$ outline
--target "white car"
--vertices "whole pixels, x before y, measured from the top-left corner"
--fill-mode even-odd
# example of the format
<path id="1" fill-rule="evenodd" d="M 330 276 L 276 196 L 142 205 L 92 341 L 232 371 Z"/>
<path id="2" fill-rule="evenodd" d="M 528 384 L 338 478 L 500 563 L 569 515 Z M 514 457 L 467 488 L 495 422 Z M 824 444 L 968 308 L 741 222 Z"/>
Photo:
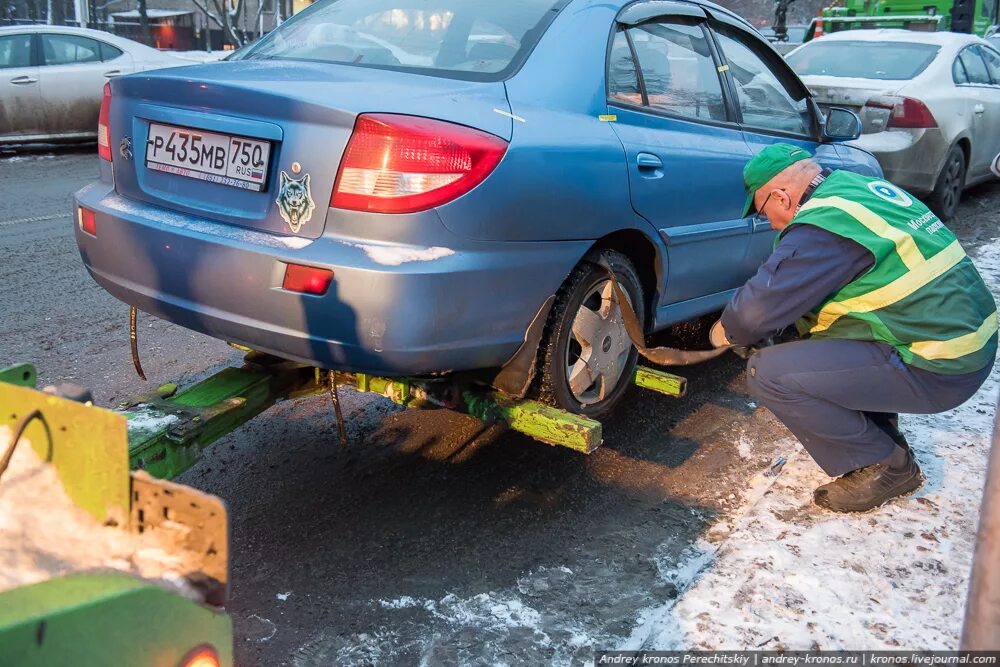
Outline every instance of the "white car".
<path id="1" fill-rule="evenodd" d="M 1000 144 L 1000 53 L 984 39 L 966 34 L 879 29 L 843 31 L 812 41 L 789 54 L 788 61 L 812 91 L 821 107 L 839 106 L 855 111 L 863 121 L 862 135 L 854 144 L 875 154 L 889 180 L 924 198 L 940 217 L 947 219 L 954 215 L 963 189 L 992 177 L 991 164 Z"/>
<path id="2" fill-rule="evenodd" d="M 58 140 L 80 140 L 95 138 L 104 84 L 111 78 L 139 71 L 194 64 L 193 60 L 181 59 L 136 42 L 97 30 L 44 25 L 0 27 L 0 144 Z"/>

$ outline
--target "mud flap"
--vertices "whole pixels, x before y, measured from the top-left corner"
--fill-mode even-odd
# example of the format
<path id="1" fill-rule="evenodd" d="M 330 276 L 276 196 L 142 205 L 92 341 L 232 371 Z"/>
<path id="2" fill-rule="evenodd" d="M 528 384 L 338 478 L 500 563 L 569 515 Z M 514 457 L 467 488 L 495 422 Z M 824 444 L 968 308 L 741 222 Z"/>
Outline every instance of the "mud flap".
<path id="1" fill-rule="evenodd" d="M 552 295 L 545 300 L 526 330 L 524 341 L 515 354 L 507 361 L 493 380 L 493 387 L 511 396 L 522 399 L 526 396 L 534 377 L 537 364 L 537 353 L 547 320 L 556 296 Z"/>

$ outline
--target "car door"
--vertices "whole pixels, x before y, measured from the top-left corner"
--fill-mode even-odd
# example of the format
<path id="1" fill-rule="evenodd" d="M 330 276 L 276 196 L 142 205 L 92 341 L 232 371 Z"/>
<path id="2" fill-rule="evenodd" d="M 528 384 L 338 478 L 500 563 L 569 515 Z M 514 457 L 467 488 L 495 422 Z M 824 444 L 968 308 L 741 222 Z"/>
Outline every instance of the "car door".
<path id="1" fill-rule="evenodd" d="M 770 144 L 780 142 L 801 146 L 813 154 L 821 165 L 833 169 L 843 167 L 843 161 L 832 143 L 820 143 L 820 119 L 808 91 L 784 60 L 762 40 L 738 22 L 721 14 L 712 18 L 712 29 L 725 62 L 727 80 L 735 100 L 743 135 L 753 155 Z M 752 224 L 748 261 L 753 266 L 760 265 L 772 250 L 775 233 L 766 218 Z"/>
<path id="2" fill-rule="evenodd" d="M 43 134 L 44 125 L 40 114 L 41 102 L 38 75 L 38 70 L 33 57 L 33 32 L 0 35 L 0 138 L 24 137 Z"/>
<path id="3" fill-rule="evenodd" d="M 1000 107 L 995 99 L 996 88 L 993 84 L 987 64 L 978 45 L 973 45 L 965 48 L 959 53 L 958 60 L 965 75 L 957 79 L 956 87 L 965 100 L 969 111 L 971 143 L 971 148 L 966 180 L 971 182 L 979 179 L 987 174 L 1000 139 L 997 128 L 1000 121 Z"/>
<path id="4" fill-rule="evenodd" d="M 70 33 L 39 33 L 41 58 L 39 73 L 46 125 L 52 134 L 71 135 L 91 135 L 96 133 L 98 118 L 104 83 L 113 77 L 123 73 L 122 69 L 113 62 L 103 62 L 101 41 Z"/>
<path id="5" fill-rule="evenodd" d="M 634 5 L 622 15 L 609 53 L 609 112 L 616 120 L 611 124 L 625 148 L 633 209 L 657 228 L 667 248 L 666 286 L 661 296 L 662 304 L 676 303 L 734 289 L 748 277 L 743 267 L 749 235 L 748 221 L 742 218 L 743 191 L 741 170 L 750 156 L 723 89 L 718 60 L 705 26 L 706 16 L 699 6 L 660 2 Z M 641 13 L 643 6 L 662 7 L 676 4 L 678 14 L 647 16 Z"/>
<path id="6" fill-rule="evenodd" d="M 983 121 L 983 129 L 986 133 L 984 145 L 987 150 L 987 166 L 991 165 L 996 154 L 1000 149 L 1000 52 L 990 47 L 983 45 L 978 48 L 986 63 L 991 80 L 991 87 L 982 90 L 982 103 L 985 111 L 979 116 Z"/>

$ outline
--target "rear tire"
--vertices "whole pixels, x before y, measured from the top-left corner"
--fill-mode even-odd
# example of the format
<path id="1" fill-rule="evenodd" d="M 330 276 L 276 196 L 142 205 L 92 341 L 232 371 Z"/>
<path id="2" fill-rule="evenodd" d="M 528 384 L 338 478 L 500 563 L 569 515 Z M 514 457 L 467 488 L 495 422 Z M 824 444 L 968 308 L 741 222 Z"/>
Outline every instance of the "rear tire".
<path id="1" fill-rule="evenodd" d="M 536 379 L 537 394 L 540 399 L 565 410 L 596 419 L 602 418 L 610 413 L 621 399 L 631 382 L 637 362 L 637 352 L 629 339 L 618 307 L 613 299 L 610 281 L 605 270 L 591 259 L 584 259 L 573 271 L 557 293 L 539 349 L 539 373 Z M 613 270 L 623 290 L 631 302 L 641 325 L 645 325 L 645 301 L 641 282 L 631 261 L 621 253 L 607 249 L 600 254 Z"/>
<path id="2" fill-rule="evenodd" d="M 957 145 L 950 149 L 941 172 L 933 190 L 927 201 L 928 205 L 941 220 L 947 221 L 954 217 L 960 201 L 965 182 L 966 170 L 966 162 L 963 150 Z"/>

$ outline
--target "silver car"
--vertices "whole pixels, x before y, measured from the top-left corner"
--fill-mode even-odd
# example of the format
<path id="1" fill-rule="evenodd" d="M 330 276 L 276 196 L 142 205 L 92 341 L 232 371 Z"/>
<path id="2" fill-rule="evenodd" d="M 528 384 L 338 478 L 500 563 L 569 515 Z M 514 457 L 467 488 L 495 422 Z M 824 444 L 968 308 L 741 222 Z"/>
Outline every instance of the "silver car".
<path id="1" fill-rule="evenodd" d="M 856 145 L 876 155 L 888 179 L 924 198 L 940 217 L 948 220 L 955 212 L 963 189 L 992 177 L 990 166 L 1000 144 L 1000 52 L 983 39 L 966 34 L 879 29 L 842 31 L 811 42 L 789 54 L 788 61 L 814 93 L 821 107 L 844 106 L 858 113 L 863 123 L 863 134 Z"/>
<path id="2" fill-rule="evenodd" d="M 100 31 L 69 27 L 39 25 L 0 28 L 0 143 L 16 143 L 57 140 L 95 139 L 104 83 L 112 78 L 138 71 L 193 64 L 193 60 L 181 59 L 133 41 Z"/>

